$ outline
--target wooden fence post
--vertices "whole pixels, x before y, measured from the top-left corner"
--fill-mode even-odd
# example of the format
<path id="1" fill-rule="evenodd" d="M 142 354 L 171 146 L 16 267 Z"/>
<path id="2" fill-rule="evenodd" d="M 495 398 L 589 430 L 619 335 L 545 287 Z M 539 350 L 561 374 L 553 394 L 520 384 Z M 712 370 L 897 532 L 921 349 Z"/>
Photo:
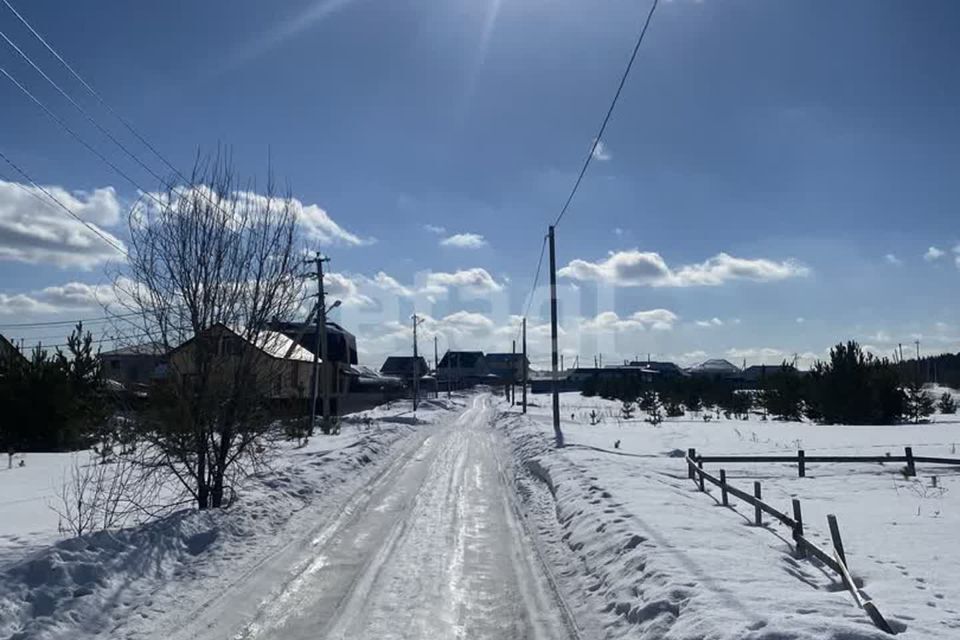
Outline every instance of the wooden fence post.
<path id="1" fill-rule="evenodd" d="M 762 526 L 762 513 L 761 508 L 758 502 L 755 506 L 755 521 L 757 526 Z M 760 481 L 754 481 L 754 496 L 759 502 L 762 498 L 761 485 Z"/>
<path id="2" fill-rule="evenodd" d="M 796 498 L 792 499 L 793 515 L 796 524 L 795 525 L 793 533 L 798 557 L 803 559 L 806 555 L 806 551 L 803 542 L 803 535 L 804 531 L 800 500 Z"/>
<path id="3" fill-rule="evenodd" d="M 804 450 L 798 450 L 798 473 L 801 478 L 805 477 L 805 454 Z"/>
<path id="4" fill-rule="evenodd" d="M 721 485 L 722 505 L 724 506 L 729 506 L 726 479 L 726 473 L 724 469 L 720 469 L 720 481 Z"/>
<path id="5" fill-rule="evenodd" d="M 916 475 L 915 463 L 913 457 L 912 447 L 905 447 L 906 465 L 906 475 L 912 477 Z"/>
<path id="6" fill-rule="evenodd" d="M 827 518 L 833 545 L 842 563 L 846 566 L 847 563 L 842 540 L 840 534 L 836 516 L 833 514 L 828 514 Z"/>
<path id="7" fill-rule="evenodd" d="M 694 479 L 694 474 L 693 463 L 692 461 L 696 459 L 696 452 L 695 448 L 688 448 L 687 456 L 690 461 L 688 464 L 688 479 Z"/>
<path id="8" fill-rule="evenodd" d="M 698 460 L 697 466 L 700 472 L 699 474 L 699 490 L 704 493 L 705 490 L 705 481 L 703 473 L 702 474 L 703 468 L 703 463 L 702 458 Z"/>

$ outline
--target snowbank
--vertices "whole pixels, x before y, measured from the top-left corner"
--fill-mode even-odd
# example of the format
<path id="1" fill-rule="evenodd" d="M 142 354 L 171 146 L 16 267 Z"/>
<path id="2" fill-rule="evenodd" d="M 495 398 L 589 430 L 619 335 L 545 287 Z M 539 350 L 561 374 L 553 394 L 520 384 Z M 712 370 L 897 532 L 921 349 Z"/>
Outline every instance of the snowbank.
<path id="1" fill-rule="evenodd" d="M 407 424 L 386 422 L 403 413 L 402 407 L 379 408 L 349 418 L 338 436 L 316 437 L 303 449 L 285 445 L 271 466 L 272 470 L 249 479 L 236 505 L 227 510 L 204 512 L 186 510 L 140 527 L 64 540 L 37 552 L 36 545 L 56 532 L 39 531 L 34 538 L 7 534 L 25 528 L 16 518 L 0 521 L 0 532 L 21 546 L 7 545 L 7 565 L 0 570 L 0 638 L 39 638 L 117 637 L 122 629 L 125 637 L 153 636 L 159 626 L 176 627 L 177 614 L 207 599 L 228 581 L 254 574 L 270 555 L 310 528 L 326 505 L 334 505 L 359 487 L 416 428 Z M 41 481 L 44 457 L 31 455 L 26 468 L 38 469 L 34 474 L 19 476 L 19 490 L 29 496 L 48 490 L 49 481 L 64 464 L 60 456 L 47 459 L 48 475 Z M 417 424 L 429 423 L 445 410 L 443 402 L 419 410 Z M 28 556 L 18 561 L 10 561 L 18 549 Z"/>
<path id="2" fill-rule="evenodd" d="M 506 411 L 499 424 L 510 437 L 516 457 L 528 472 L 526 481 L 547 486 L 560 541 L 568 551 L 554 556 L 566 563 L 568 598 L 588 614 L 599 615 L 611 636 L 650 638 L 884 638 L 828 571 L 794 557 L 788 531 L 771 525 L 762 529 L 752 526 L 752 508 L 727 509 L 697 490 L 687 476 L 681 453 L 691 446 L 706 454 L 761 452 L 779 453 L 802 446 L 808 451 L 901 453 L 905 444 L 930 455 L 951 455 L 954 440 L 960 442 L 960 425 L 942 416 L 932 425 L 888 427 L 823 427 L 792 422 L 676 420 L 656 428 L 639 420 L 625 423 L 613 417 L 620 404 L 564 393 L 560 411 L 569 448 L 554 450 L 548 401 L 539 395 L 527 418 Z M 955 638 L 960 634 L 960 618 L 953 603 L 960 601 L 960 586 L 951 569 L 960 563 L 960 550 L 950 543 L 960 519 L 960 486 L 954 486 L 955 471 L 919 466 L 920 480 L 902 478 L 895 465 L 842 466 L 808 465 L 808 477 L 800 479 L 791 465 L 726 466 L 730 480 L 749 490 L 754 479 L 761 479 L 767 500 L 788 513 L 790 497 L 801 497 L 808 535 L 829 548 L 825 513 L 838 514 L 852 571 L 895 628 L 908 638 Z M 946 491 L 920 498 L 912 486 L 928 484 L 933 473 Z M 588 415 L 593 409 L 605 416 L 601 424 L 590 426 Z M 534 502 L 535 487 L 525 490 Z"/>

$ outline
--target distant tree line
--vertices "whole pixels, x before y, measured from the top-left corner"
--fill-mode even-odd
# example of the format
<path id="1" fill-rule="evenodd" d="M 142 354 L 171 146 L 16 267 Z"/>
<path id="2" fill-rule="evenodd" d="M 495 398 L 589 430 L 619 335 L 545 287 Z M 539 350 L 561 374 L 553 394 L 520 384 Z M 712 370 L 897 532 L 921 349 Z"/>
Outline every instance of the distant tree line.
<path id="1" fill-rule="evenodd" d="M 0 447 L 5 451 L 63 451 L 88 447 L 101 438 L 103 426 L 109 414 L 109 400 L 105 392 L 99 359 L 93 347 L 93 338 L 89 331 L 84 333 L 82 324 L 78 324 L 67 339 L 66 349 L 56 348 L 52 353 L 38 345 L 24 361 L 12 360 L 5 367 L 0 379 L 0 409 L 4 413 L 0 424 Z"/>
<path id="2" fill-rule="evenodd" d="M 918 359 L 908 359 L 899 361 L 897 367 L 902 379 L 907 380 L 917 379 L 921 384 L 934 383 L 960 390 L 960 353 L 956 354 L 942 354 L 934 356 L 925 356 Z"/>
<path id="3" fill-rule="evenodd" d="M 936 399 L 922 387 L 923 381 L 899 363 L 864 352 L 856 341 L 838 344 L 830 350 L 829 360 L 816 362 L 809 372 L 801 372 L 786 363 L 774 368 L 747 390 L 742 382 L 719 376 L 666 377 L 647 384 L 638 378 L 596 379 L 585 382 L 582 394 L 620 400 L 631 416 L 635 402 L 642 411 L 651 406 L 657 419 L 661 408 L 668 417 L 676 417 L 688 412 L 697 414 L 708 412 L 713 416 L 744 417 L 754 412 L 775 420 L 797 420 L 804 418 L 823 424 L 892 424 L 923 421 L 937 410 L 947 414 L 956 412 L 956 404 L 949 392 Z"/>

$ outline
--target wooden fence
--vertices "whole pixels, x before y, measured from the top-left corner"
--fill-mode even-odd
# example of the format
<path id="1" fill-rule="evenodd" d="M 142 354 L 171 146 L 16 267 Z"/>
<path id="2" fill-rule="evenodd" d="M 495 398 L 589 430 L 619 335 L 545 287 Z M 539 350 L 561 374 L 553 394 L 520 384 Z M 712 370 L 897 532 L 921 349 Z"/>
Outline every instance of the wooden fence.
<path id="1" fill-rule="evenodd" d="M 897 462 L 905 464 L 905 476 L 916 476 L 916 463 L 952 465 L 960 465 L 960 459 L 923 456 L 915 456 L 911 447 L 905 447 L 903 456 L 838 456 L 806 455 L 805 450 L 798 450 L 797 455 L 749 456 L 731 455 L 709 456 L 697 455 L 696 449 L 688 449 L 688 456 L 704 463 L 788 463 L 797 465 L 799 477 L 805 477 L 807 463 L 878 463 Z"/>
<path id="2" fill-rule="evenodd" d="M 726 481 L 726 470 L 720 469 L 718 478 L 703 469 L 703 463 L 710 458 L 696 456 L 694 450 L 690 449 L 686 459 L 688 467 L 688 475 L 697 485 L 700 491 L 707 492 L 706 482 L 716 486 L 721 490 L 721 505 L 730 506 L 730 496 L 741 500 L 754 507 L 754 521 L 756 526 L 763 526 L 763 514 L 767 514 L 791 530 L 797 557 L 801 558 L 814 557 L 835 573 L 852 594 L 856 602 L 869 616 L 875 625 L 886 633 L 894 633 L 889 624 L 870 600 L 866 598 L 853 581 L 850 574 L 836 516 L 832 514 L 827 516 L 828 524 L 833 544 L 833 555 L 804 536 L 804 524 L 800 500 L 796 498 L 792 499 L 792 515 L 787 515 L 762 500 L 762 487 L 759 481 L 753 482 L 753 494 L 733 486 Z M 740 457 L 731 456 L 723 458 L 738 461 L 742 461 Z M 773 461 L 796 461 L 795 457 L 786 460 Z"/>

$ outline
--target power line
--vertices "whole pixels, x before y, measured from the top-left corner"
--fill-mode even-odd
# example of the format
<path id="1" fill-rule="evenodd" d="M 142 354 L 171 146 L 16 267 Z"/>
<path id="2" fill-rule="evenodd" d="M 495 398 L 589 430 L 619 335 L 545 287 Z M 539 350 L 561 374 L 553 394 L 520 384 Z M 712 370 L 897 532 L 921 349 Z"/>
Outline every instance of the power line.
<path id="1" fill-rule="evenodd" d="M 139 313 L 129 313 L 127 314 L 120 314 L 113 316 L 105 316 L 97 318 L 84 318 L 73 320 L 51 321 L 16 323 L 0 323 L 0 329 L 25 328 L 27 329 L 32 328 L 62 326 L 72 326 L 78 323 L 89 324 L 98 324 L 119 319 L 127 318 L 142 315 Z"/>
<path id="2" fill-rule="evenodd" d="M 12 82 L 53 120 L 72 137 L 132 185 L 140 192 L 154 200 L 163 208 L 169 206 L 160 200 L 150 192 L 140 186 L 137 182 L 83 138 L 32 93 L 21 83 L 17 80 L 4 68 L 0 66 L 0 72 Z"/>
<path id="3" fill-rule="evenodd" d="M 91 340 L 91 344 L 102 344 L 112 342 L 117 342 L 123 340 L 138 339 L 151 337 L 154 334 L 146 333 L 141 334 L 123 335 L 115 335 Z M 49 344 L 43 344 L 42 342 L 38 342 L 36 346 L 40 346 L 45 349 L 48 348 L 57 348 L 68 347 L 69 343 Z M 34 340 L 33 338 L 29 338 L 29 340 Z M 24 339 L 25 344 L 27 339 Z"/>
<path id="4" fill-rule="evenodd" d="M 73 98 L 63 89 L 47 74 L 18 46 L 0 29 L 0 37 L 11 47 L 54 88 L 96 128 L 135 162 L 162 184 L 165 180 L 155 172 L 121 142 L 108 130 L 98 122 Z"/>
<path id="5" fill-rule="evenodd" d="M 131 133 L 185 183 L 189 183 L 186 177 L 155 148 L 148 140 L 135 129 L 131 123 L 124 118 L 116 111 L 106 101 L 63 57 L 7 0 L 0 0 L 19 20 L 32 34 L 95 99 Z"/>
<path id="6" fill-rule="evenodd" d="M 617 89 L 587 156 L 572 189 L 553 226 L 557 226 L 565 214 L 571 203 L 602 139 L 604 132 L 619 98 L 648 28 L 655 10 L 658 4 L 658 0 L 654 0 L 639 35 Z"/>
<path id="7" fill-rule="evenodd" d="M 0 158 L 10 166 L 25 179 L 35 188 L 41 191 L 68 214 L 82 224 L 125 257 L 129 256 L 126 249 L 119 245 L 113 240 L 103 233 L 94 225 L 84 220 L 78 215 L 65 205 L 48 190 L 35 181 L 18 165 L 11 160 L 4 154 L 0 151 Z M 29 193 L 34 193 L 18 182 L 12 182 Z M 37 198 L 36 194 L 32 194 Z"/>
<path id="8" fill-rule="evenodd" d="M 7 0 L 0 0 L 32 34 L 90 94 L 105 109 L 148 149 L 187 186 L 194 184 L 164 156 L 126 119 L 113 108 L 64 58 Z M 4 35 L 4 39 L 39 73 L 46 79 L 98 129 L 152 176 L 163 185 L 168 181 L 161 177 L 102 126 L 28 57 L 25 53 Z M 214 198 L 205 193 L 203 189 L 198 189 L 197 192 L 212 205 L 226 215 L 230 215 Z M 148 192 L 137 185 L 138 189 L 163 207 L 169 208 L 169 204 L 165 204 Z"/>
<path id="9" fill-rule="evenodd" d="M 547 236 L 544 236 L 534 278 L 532 287 L 526 299 L 525 309 L 523 317 L 528 317 L 540 276 L 547 240 Z M 519 327 L 518 330 L 517 335 L 519 335 L 521 330 Z"/>

